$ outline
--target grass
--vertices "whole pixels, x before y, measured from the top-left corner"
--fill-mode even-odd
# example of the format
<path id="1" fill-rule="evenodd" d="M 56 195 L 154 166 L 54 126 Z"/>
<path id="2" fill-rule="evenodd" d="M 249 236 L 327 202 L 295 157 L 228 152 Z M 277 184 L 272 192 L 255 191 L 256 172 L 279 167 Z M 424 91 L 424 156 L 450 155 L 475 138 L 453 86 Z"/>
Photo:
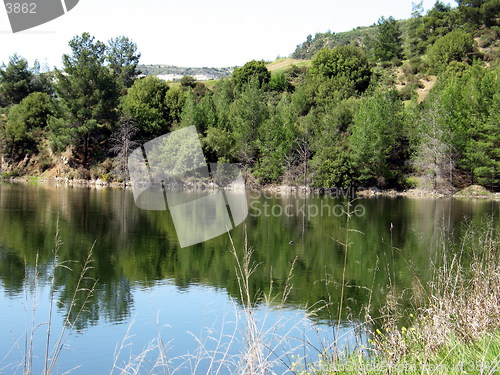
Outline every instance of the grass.
<path id="1" fill-rule="evenodd" d="M 439 251 L 441 265 L 434 265 L 434 279 L 424 286 L 417 280 L 411 294 L 414 306 L 412 312 L 400 311 L 397 296 L 389 295 L 382 312 L 383 322 L 375 322 L 368 316 L 366 320 L 366 328 L 372 345 L 349 352 L 324 353 L 316 362 L 298 369 L 300 374 L 345 374 L 349 373 L 370 374 L 496 374 L 500 372 L 500 252 L 497 229 L 492 218 L 482 227 L 468 225 L 461 239 L 461 246 L 455 254 L 448 246 L 448 241 L 442 240 Z"/>
<path id="2" fill-rule="evenodd" d="M 309 67 L 311 64 L 311 60 L 303 60 L 288 58 L 279 58 L 273 62 L 266 64 L 267 68 L 271 73 L 276 72 L 283 72 L 290 69 L 293 65 L 297 66 L 298 67 L 304 67 L 302 66 Z"/>
<path id="3" fill-rule="evenodd" d="M 82 265 L 71 261 L 60 261 L 59 256 L 59 251 L 62 245 L 60 238 L 59 225 L 57 225 L 52 256 L 49 298 L 49 308 L 48 315 L 44 321 L 39 321 L 37 314 L 39 303 L 38 299 L 40 290 L 39 259 L 37 254 L 34 267 L 29 267 L 25 263 L 26 275 L 24 280 L 26 320 L 26 328 L 22 336 L 15 343 L 11 350 L 5 357 L 16 348 L 22 351 L 23 358 L 21 363 L 2 364 L 0 371 L 8 369 L 12 374 L 21 372 L 25 375 L 38 374 L 39 372 L 34 370 L 33 359 L 41 359 L 43 369 L 41 374 L 48 375 L 58 373 L 57 366 L 60 356 L 67 343 L 68 338 L 83 313 L 87 311 L 89 301 L 94 292 L 97 281 L 89 278 L 88 274 L 92 268 L 92 247 Z M 57 269 L 63 269 L 69 272 L 79 272 L 79 277 L 70 300 L 66 303 L 57 299 L 55 279 Z M 54 325 L 54 311 L 56 306 L 66 308 L 66 314 L 60 327 L 56 329 Z M 38 332 L 45 328 L 45 333 L 41 335 L 45 346 L 40 354 L 35 348 L 35 341 L 41 340 Z"/>

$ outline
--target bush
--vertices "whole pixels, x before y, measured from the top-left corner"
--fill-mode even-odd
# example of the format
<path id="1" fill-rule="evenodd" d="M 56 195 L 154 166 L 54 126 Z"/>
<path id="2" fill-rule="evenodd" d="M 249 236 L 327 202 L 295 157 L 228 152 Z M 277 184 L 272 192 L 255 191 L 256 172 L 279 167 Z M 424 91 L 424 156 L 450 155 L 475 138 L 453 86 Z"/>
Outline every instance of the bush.
<path id="1" fill-rule="evenodd" d="M 428 50 L 428 56 L 431 67 L 438 71 L 443 71 L 450 62 L 455 61 L 461 62 L 464 61 L 469 61 L 473 51 L 473 39 L 471 35 L 462 30 L 455 30 L 438 39 Z"/>
<path id="2" fill-rule="evenodd" d="M 287 91 L 291 91 L 292 88 L 285 73 L 281 71 L 282 72 L 276 72 L 271 75 L 271 79 L 269 83 L 269 87 L 271 90 L 280 92 Z"/>
<path id="3" fill-rule="evenodd" d="M 344 77 L 353 82 L 357 91 L 362 92 L 366 90 L 369 84 L 371 76 L 371 72 L 367 57 L 362 49 L 352 46 L 343 46 L 332 49 L 325 48 L 321 50 L 314 56 L 310 70 L 311 74 L 315 76 L 319 76 L 325 78 L 340 77 Z"/>
<path id="4" fill-rule="evenodd" d="M 419 73 L 425 71 L 426 67 L 424 63 L 420 57 L 414 57 L 408 61 L 402 66 L 402 70 L 403 74 L 407 77 L 413 76 Z"/>
<path id="5" fill-rule="evenodd" d="M 404 180 L 404 188 L 408 189 L 412 189 L 417 188 L 419 184 L 419 180 L 417 177 L 411 176 L 410 177 L 406 177 Z"/>
<path id="6" fill-rule="evenodd" d="M 416 93 L 416 89 L 418 88 L 418 84 L 416 83 L 408 83 L 403 87 L 399 93 L 401 100 L 406 101 L 406 100 L 410 100 Z"/>
<path id="7" fill-rule="evenodd" d="M 233 73 L 232 78 L 236 85 L 236 86 L 240 88 L 244 86 L 254 79 L 258 81 L 260 87 L 264 86 L 268 84 L 271 78 L 271 74 L 268 70 L 264 61 L 257 61 L 253 60 L 248 62 L 242 67 L 235 69 Z"/>

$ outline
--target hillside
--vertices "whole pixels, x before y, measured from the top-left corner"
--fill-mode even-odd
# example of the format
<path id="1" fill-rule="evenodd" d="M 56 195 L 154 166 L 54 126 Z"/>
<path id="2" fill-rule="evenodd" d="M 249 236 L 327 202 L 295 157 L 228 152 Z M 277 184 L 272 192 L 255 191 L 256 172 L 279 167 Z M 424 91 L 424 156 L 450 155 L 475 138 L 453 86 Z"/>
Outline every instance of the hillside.
<path id="1" fill-rule="evenodd" d="M 305 41 L 297 46 L 291 57 L 295 59 L 310 59 L 320 50 L 325 47 L 330 48 L 349 44 L 361 47 L 366 46 L 366 39 L 374 36 L 378 26 L 369 26 L 367 27 L 359 27 L 349 31 L 336 33 L 329 31 L 322 33 L 317 33 L 313 38 L 310 34 Z"/>
<path id="2" fill-rule="evenodd" d="M 115 53 L 103 57 L 97 52 L 90 60 L 66 59 L 63 71 L 41 73 L 20 56 L 13 56 L 5 68 L 0 67 L 0 137 L 1 175 L 5 178 L 20 176 L 46 176 L 123 181 L 127 179 L 127 160 L 131 149 L 180 127 L 196 126 L 208 162 L 239 163 L 245 167 L 253 184 L 282 184 L 326 188 L 360 186 L 402 190 L 414 188 L 447 194 L 475 183 L 495 192 L 500 188 L 498 151 L 500 143 L 498 127 L 500 52 L 500 7 L 496 0 L 488 0 L 487 7 L 470 5 L 454 8 L 438 3 L 425 14 L 414 12 L 410 20 L 380 19 L 377 26 L 360 27 L 348 32 L 315 34 L 298 46 L 292 57 L 269 62 L 251 60 L 239 68 L 192 68 L 163 65 L 137 65 L 139 56 L 132 41 L 122 38 L 122 49 L 133 55 L 122 67 L 115 64 L 122 59 Z M 86 33 L 70 42 L 75 56 L 94 42 L 93 37 Z M 86 80 L 88 72 L 98 72 L 98 80 Z M 100 108 L 94 112 L 85 108 Z"/>
<path id="3" fill-rule="evenodd" d="M 293 66 L 304 67 L 309 67 L 311 62 L 310 60 L 297 59 L 289 58 L 280 58 L 270 63 L 266 64 L 267 69 L 272 73 L 273 72 L 278 72 L 287 70 Z"/>
<path id="4" fill-rule="evenodd" d="M 353 45 L 359 47 L 366 47 L 370 48 L 371 41 L 375 40 L 378 27 L 378 25 L 372 25 L 370 26 L 361 26 L 349 31 L 336 33 L 329 31 L 322 33 L 316 33 L 314 37 L 312 35 L 308 35 L 305 41 L 297 45 L 296 49 L 291 55 L 292 58 L 297 59 L 310 59 L 320 50 L 325 47 L 330 48 L 347 45 Z M 405 35 L 408 25 L 408 20 L 399 20 L 397 22 L 403 33 Z"/>

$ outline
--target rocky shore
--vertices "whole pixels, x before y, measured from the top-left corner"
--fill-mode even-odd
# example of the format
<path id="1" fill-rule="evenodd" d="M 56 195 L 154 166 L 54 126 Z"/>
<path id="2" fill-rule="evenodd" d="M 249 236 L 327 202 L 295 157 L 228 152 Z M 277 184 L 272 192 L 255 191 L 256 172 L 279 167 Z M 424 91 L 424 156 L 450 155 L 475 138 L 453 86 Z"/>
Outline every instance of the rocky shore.
<path id="1" fill-rule="evenodd" d="M 400 197 L 415 198 L 466 198 L 500 200 L 500 192 L 491 192 L 479 185 L 472 185 L 462 190 L 454 192 L 435 192 L 430 190 L 420 189 L 411 189 L 400 191 L 392 190 L 381 190 L 377 188 L 334 188 L 330 189 L 288 185 L 258 185 L 250 183 L 245 187 L 250 191 L 260 191 L 265 192 L 271 195 L 298 195 L 303 194 L 312 195 L 327 195 L 339 198 L 352 198 Z M 100 179 L 92 180 L 76 179 L 72 179 L 60 177 L 49 178 L 45 177 L 16 177 L 14 178 L 0 178 L 0 182 L 21 183 L 50 184 L 96 188 L 112 188 L 125 189 L 131 187 L 131 182 L 126 182 L 107 181 Z M 193 191 L 210 190 L 216 187 L 212 184 L 191 184 L 187 183 L 182 190 Z"/>

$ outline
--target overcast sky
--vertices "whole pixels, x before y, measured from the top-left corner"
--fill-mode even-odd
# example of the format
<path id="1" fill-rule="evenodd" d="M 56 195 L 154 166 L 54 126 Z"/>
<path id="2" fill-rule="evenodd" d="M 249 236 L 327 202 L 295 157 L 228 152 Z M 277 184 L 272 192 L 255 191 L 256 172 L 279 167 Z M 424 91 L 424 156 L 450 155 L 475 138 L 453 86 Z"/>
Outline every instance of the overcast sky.
<path id="1" fill-rule="evenodd" d="M 64 16 L 30 30 L 12 34 L 5 8 L 0 6 L 0 62 L 7 62 L 10 55 L 17 53 L 32 62 L 36 59 L 50 67 L 61 66 L 61 54 L 69 52 L 68 41 L 74 36 L 86 31 L 103 41 L 119 35 L 125 35 L 135 41 L 142 55 L 141 64 L 163 64 L 198 67 L 219 67 L 241 65 L 252 59 L 274 60 L 278 56 L 287 56 L 293 52 L 297 44 L 305 40 L 307 35 L 330 30 L 334 32 L 346 31 L 358 26 L 372 25 L 381 16 L 392 16 L 398 19 L 409 18 L 412 7 L 412 0 L 350 0 L 310 0 L 306 1 L 294 0 L 135 0 L 80 0 L 79 4 Z M 432 7 L 434 0 L 424 0 L 425 11 Z"/>

